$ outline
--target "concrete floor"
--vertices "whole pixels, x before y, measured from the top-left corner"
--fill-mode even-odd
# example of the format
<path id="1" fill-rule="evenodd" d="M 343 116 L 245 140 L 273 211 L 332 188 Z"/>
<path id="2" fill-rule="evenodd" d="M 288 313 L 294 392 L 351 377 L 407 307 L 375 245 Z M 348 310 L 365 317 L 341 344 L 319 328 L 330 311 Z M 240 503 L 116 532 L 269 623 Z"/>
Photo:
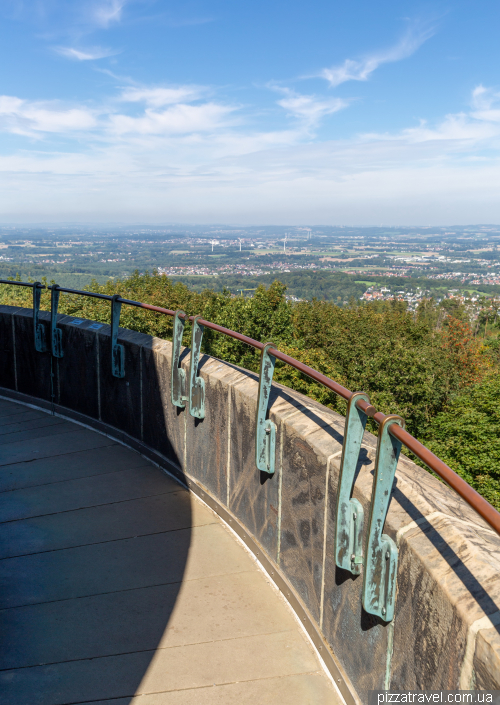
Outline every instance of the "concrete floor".
<path id="1" fill-rule="evenodd" d="M 332 705 L 340 702 L 312 649 L 289 610 L 251 558 L 214 513 L 140 455 L 99 434 L 19 404 L 0 400 L 0 702 L 5 705 L 58 705 L 92 703 L 96 705 L 272 705 Z"/>

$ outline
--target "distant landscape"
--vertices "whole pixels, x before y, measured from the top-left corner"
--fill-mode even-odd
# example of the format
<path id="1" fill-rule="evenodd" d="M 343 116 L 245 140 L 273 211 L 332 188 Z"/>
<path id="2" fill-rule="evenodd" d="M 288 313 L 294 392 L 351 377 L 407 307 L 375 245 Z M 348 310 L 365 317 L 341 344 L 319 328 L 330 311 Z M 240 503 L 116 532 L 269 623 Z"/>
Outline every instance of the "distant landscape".
<path id="1" fill-rule="evenodd" d="M 412 310 L 421 298 L 457 296 L 473 299 L 500 296 L 500 225 L 479 226 L 390 228 L 316 227 L 275 227 L 233 228 L 226 226 L 88 228 L 82 227 L 0 227 L 0 277 L 44 278 L 69 287 L 84 288 L 94 279 L 99 283 L 129 277 L 136 269 L 141 273 L 154 270 L 183 282 L 195 291 L 228 289 L 235 294 L 249 296 L 260 283 L 268 284 L 277 279 L 287 285 L 287 295 L 300 299 L 316 298 L 346 305 L 350 299 L 385 300 L 394 296 L 404 299 Z"/>

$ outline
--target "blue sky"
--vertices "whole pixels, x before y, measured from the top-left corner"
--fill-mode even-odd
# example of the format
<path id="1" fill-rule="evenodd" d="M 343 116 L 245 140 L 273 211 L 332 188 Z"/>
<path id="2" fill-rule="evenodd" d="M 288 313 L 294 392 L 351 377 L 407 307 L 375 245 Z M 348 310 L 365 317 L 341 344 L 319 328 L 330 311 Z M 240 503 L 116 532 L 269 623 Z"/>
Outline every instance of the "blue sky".
<path id="1" fill-rule="evenodd" d="M 500 11 L 497 2 L 373 2 L 224 0 L 173 1 L 159 0 L 3 0 L 0 9 L 0 221 L 5 222 L 105 222 L 285 224 L 427 224 L 500 223 Z"/>

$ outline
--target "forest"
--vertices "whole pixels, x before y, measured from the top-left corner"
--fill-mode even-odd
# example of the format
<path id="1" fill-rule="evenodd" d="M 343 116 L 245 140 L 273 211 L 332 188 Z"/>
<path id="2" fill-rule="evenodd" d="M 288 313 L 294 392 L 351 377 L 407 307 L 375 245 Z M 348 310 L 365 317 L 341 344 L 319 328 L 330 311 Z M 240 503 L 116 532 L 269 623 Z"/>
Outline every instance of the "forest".
<path id="1" fill-rule="evenodd" d="M 382 412 L 399 414 L 405 419 L 407 429 L 441 458 L 500 510 L 500 378 L 499 320 L 496 315 L 489 320 L 487 310 L 482 328 L 470 321 L 466 307 L 459 304 L 443 307 L 428 298 L 415 312 L 408 312 L 403 301 L 363 303 L 353 297 L 348 305 L 341 307 L 331 301 L 319 300 L 293 302 L 287 299 L 285 283 L 274 281 L 267 287 L 260 284 L 251 297 L 234 296 L 228 289 L 194 291 L 181 282 L 154 273 L 136 274 L 129 278 L 100 284 L 94 280 L 89 290 L 123 297 L 193 314 L 201 314 L 206 319 L 264 342 L 272 341 L 283 351 L 353 390 L 367 392 L 373 404 Z M 258 370 L 259 356 L 257 351 L 231 338 L 205 330 L 203 352 L 254 371 Z M 278 361 L 274 379 L 344 414 L 346 404 L 333 393 L 288 366 Z M 172 337 L 172 318 L 123 305 L 120 326 L 167 339 Z M 94 299 L 62 294 L 59 309 L 61 313 L 109 323 L 110 304 Z M 1 286 L 0 303 L 31 308 L 31 289 L 13 286 Z M 42 308 L 50 310 L 50 291 L 42 293 Z M 189 346 L 190 326 L 186 326 L 184 344 Z M 376 425 L 371 422 L 370 431 L 377 433 Z"/>

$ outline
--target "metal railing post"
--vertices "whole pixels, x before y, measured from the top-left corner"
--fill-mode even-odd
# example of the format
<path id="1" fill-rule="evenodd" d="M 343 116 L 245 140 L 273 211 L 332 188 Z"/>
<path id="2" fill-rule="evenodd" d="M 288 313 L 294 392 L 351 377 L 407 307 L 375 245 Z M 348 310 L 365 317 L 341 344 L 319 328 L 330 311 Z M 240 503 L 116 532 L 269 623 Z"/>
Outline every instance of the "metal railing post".
<path id="1" fill-rule="evenodd" d="M 33 322 L 34 336 L 35 350 L 39 352 L 47 352 L 47 347 L 45 326 L 39 322 L 39 317 L 41 298 L 41 292 L 44 287 L 40 282 L 34 282 L 33 287 Z"/>
<path id="2" fill-rule="evenodd" d="M 273 375 L 276 361 L 275 357 L 269 354 L 269 350 L 277 348 L 273 343 L 267 342 L 261 352 L 261 358 L 257 407 L 256 426 L 256 466 L 261 472 L 265 472 L 271 475 L 275 473 L 275 451 L 276 425 L 271 420 L 266 419 L 271 389 Z"/>
<path id="3" fill-rule="evenodd" d="M 189 391 L 189 411 L 190 415 L 201 420 L 205 417 L 205 383 L 203 379 L 198 376 L 198 368 L 204 327 L 197 322 L 203 317 L 197 314 L 192 323 L 191 349 Z"/>
<path id="4" fill-rule="evenodd" d="M 336 565 L 356 575 L 360 573 L 363 560 L 362 542 L 364 521 L 364 514 L 363 507 L 357 499 L 351 498 L 362 441 L 368 416 L 356 406 L 356 402 L 361 399 L 369 403 L 369 396 L 362 392 L 354 392 L 349 401 L 346 414 L 337 499 L 335 534 L 335 559 Z"/>
<path id="5" fill-rule="evenodd" d="M 58 285 L 55 284 L 50 287 L 51 289 L 51 352 L 53 357 L 59 358 L 63 358 L 62 341 L 62 332 L 60 328 L 57 328 L 57 316 L 59 299 L 60 293 Z"/>
<path id="6" fill-rule="evenodd" d="M 186 391 L 186 375 L 184 369 L 179 365 L 180 353 L 184 331 L 186 314 L 181 310 L 177 310 L 174 317 L 173 326 L 171 369 L 171 398 L 172 404 L 180 408 L 184 409 L 188 398 Z"/>
<path id="7" fill-rule="evenodd" d="M 396 415 L 389 415 L 381 423 L 379 429 L 368 533 L 366 544 L 363 587 L 363 606 L 366 612 L 378 616 L 387 622 L 391 621 L 394 615 L 398 554 L 397 546 L 391 538 L 382 532 L 391 498 L 391 493 L 402 444 L 389 433 L 390 426 L 396 424 L 404 429 L 404 420 Z"/>
<path id="8" fill-rule="evenodd" d="M 121 310 L 121 306 L 122 306 L 119 295 L 115 294 L 112 298 L 111 303 L 111 371 L 113 376 L 117 378 L 123 378 L 125 375 L 125 371 L 124 367 L 125 361 L 124 346 L 117 343 Z"/>

